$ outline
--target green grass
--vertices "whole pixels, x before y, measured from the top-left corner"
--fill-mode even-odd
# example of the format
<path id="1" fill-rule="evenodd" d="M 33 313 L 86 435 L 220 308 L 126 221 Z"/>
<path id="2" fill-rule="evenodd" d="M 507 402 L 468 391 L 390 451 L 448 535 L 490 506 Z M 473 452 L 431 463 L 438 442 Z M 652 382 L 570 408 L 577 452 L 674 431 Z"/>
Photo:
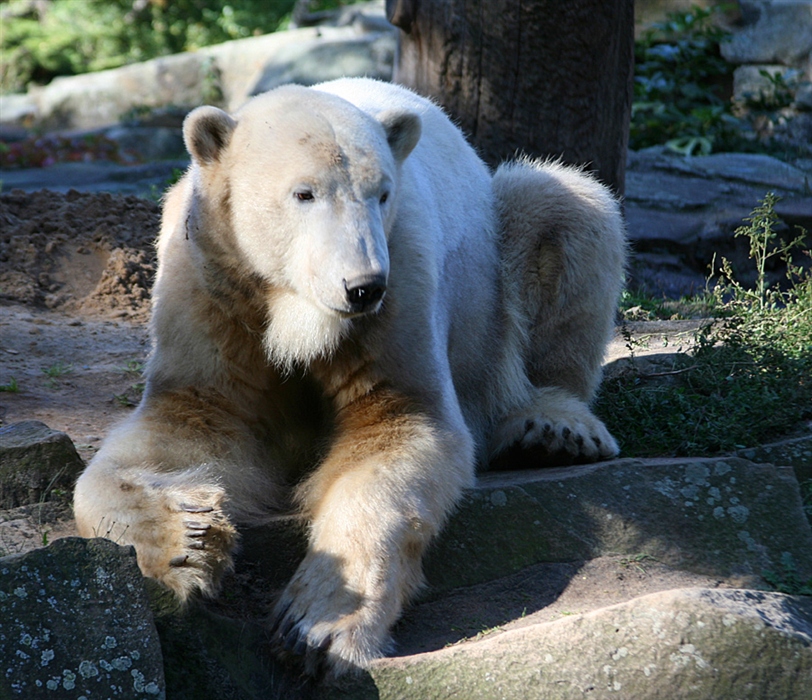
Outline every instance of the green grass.
<path id="1" fill-rule="evenodd" d="M 812 579 L 805 581 L 799 577 L 794 559 L 789 552 L 784 552 L 781 558 L 781 570 L 777 572 L 769 570 L 762 572 L 762 576 L 773 588 L 779 592 L 794 595 L 803 595 L 812 596 Z"/>
<path id="2" fill-rule="evenodd" d="M 0 385 L 0 392 L 15 393 L 19 392 L 19 386 L 16 378 L 12 377 L 8 383 Z"/>
<path id="3" fill-rule="evenodd" d="M 61 377 L 72 372 L 74 368 L 69 364 L 65 364 L 61 362 L 58 362 L 47 368 L 43 368 L 42 370 L 45 375 L 52 379 L 60 378 Z"/>
<path id="4" fill-rule="evenodd" d="M 679 320 L 705 318 L 713 314 L 716 310 L 716 303 L 714 299 L 706 295 L 683 297 L 677 300 L 662 298 L 655 298 L 642 293 L 629 290 L 624 290 L 621 296 L 619 307 L 621 317 L 626 321 Z"/>
<path id="5" fill-rule="evenodd" d="M 812 417 L 812 277 L 793 262 L 791 255 L 803 247 L 803 233 L 783 242 L 776 233 L 774 206 L 777 198 L 768 194 L 737 234 L 749 238 L 757 276 L 753 290 L 738 283 L 725 259 L 705 298 L 694 299 L 694 305 L 706 308 L 711 314 L 694 335 L 689 351 L 675 354 L 670 365 L 652 371 L 649 365 L 633 360 L 630 368 L 604 381 L 596 403 L 596 412 L 619 439 L 625 456 L 698 456 L 727 452 L 772 441 L 787 434 Z M 788 278 L 783 288 L 766 283 L 766 260 L 778 255 L 788 264 Z M 658 315 L 665 306 L 652 300 L 650 313 Z M 629 334 L 630 349 L 635 350 Z"/>

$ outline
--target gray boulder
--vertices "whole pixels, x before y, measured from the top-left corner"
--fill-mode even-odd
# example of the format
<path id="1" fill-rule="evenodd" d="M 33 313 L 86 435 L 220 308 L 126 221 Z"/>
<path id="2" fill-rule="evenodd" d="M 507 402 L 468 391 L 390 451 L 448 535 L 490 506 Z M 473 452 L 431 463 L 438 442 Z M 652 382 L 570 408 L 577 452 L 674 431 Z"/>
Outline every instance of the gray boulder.
<path id="1" fill-rule="evenodd" d="M 428 557 L 425 571 L 435 593 L 496 578 L 534 563 L 588 559 L 606 555 L 645 556 L 682 570 L 705 574 L 739 585 L 763 586 L 761 575 L 765 570 L 780 571 L 788 554 L 804 580 L 812 575 L 812 531 L 803 514 L 798 484 L 791 468 L 731 459 L 623 460 L 595 465 L 485 476 L 468 495 Z"/>
<path id="2" fill-rule="evenodd" d="M 812 3 L 808 0 L 774 0 L 770 2 L 759 3 L 757 8 L 753 8 L 745 16 L 749 18 L 756 18 L 755 22 L 734 35 L 730 41 L 722 44 L 721 51 L 726 60 L 735 64 L 763 64 L 778 63 L 790 66 L 800 66 L 807 61 L 812 51 Z"/>
<path id="3" fill-rule="evenodd" d="M 806 700 L 812 683 L 812 599 L 754 591 L 693 588 L 656 593 L 596 611 L 489 636 L 479 641 L 457 645 L 428 654 L 375 662 L 365 682 L 336 692 L 332 697 L 433 700 L 510 698 L 516 700 L 588 698 L 635 698 L 679 700 L 717 698 L 780 698 L 784 700 Z"/>
<path id="4" fill-rule="evenodd" d="M 626 177 L 625 211 L 630 239 L 633 243 L 632 286 L 650 293 L 675 298 L 704 291 L 709 266 L 714 257 L 727 257 L 742 274 L 740 281 L 748 284 L 755 273 L 753 264 L 748 260 L 748 246 L 743 239 L 736 240 L 732 234 L 769 190 L 781 197 L 775 212 L 789 226 L 801 226 L 812 231 L 812 195 L 808 184 L 812 179 L 812 162 L 797 161 L 804 169 L 761 154 L 721 153 L 698 157 L 685 157 L 669 152 L 662 146 L 629 153 Z M 774 272 L 776 279 L 783 277 L 783 270 Z"/>
<path id="5" fill-rule="evenodd" d="M 34 503 L 51 498 L 56 490 L 70 491 L 84 464 L 69 437 L 65 434 L 51 429 L 43 423 L 36 421 L 26 421 L 0 427 L 0 510 Z"/>
<path id="6" fill-rule="evenodd" d="M 121 697 L 159 700 L 166 697 L 161 650 L 142 576 L 137 566 L 133 549 L 120 547 L 109 541 L 65 538 L 47 548 L 0 559 L 0 670 L 0 697 L 29 700 Z"/>

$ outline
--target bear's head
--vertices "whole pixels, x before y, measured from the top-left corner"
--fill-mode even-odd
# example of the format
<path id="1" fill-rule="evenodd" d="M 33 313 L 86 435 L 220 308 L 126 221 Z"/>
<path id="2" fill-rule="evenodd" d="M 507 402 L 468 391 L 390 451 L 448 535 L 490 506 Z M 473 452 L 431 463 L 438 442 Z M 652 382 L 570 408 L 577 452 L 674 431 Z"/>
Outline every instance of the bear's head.
<path id="1" fill-rule="evenodd" d="M 268 320 L 264 343 L 272 361 L 287 367 L 331 353 L 358 315 L 378 312 L 385 294 L 390 270 L 388 241 L 395 217 L 402 163 L 420 139 L 421 123 L 419 115 L 405 110 L 385 111 L 372 117 L 341 98 L 310 88 L 286 86 L 254 98 L 233 116 L 213 107 L 200 107 L 189 114 L 184 124 L 184 138 L 193 161 L 190 177 L 197 197 L 219 200 L 227 223 L 208 228 L 225 229 L 230 243 L 252 275 L 260 277 L 267 291 Z M 209 230 L 206 235 L 222 235 Z"/>

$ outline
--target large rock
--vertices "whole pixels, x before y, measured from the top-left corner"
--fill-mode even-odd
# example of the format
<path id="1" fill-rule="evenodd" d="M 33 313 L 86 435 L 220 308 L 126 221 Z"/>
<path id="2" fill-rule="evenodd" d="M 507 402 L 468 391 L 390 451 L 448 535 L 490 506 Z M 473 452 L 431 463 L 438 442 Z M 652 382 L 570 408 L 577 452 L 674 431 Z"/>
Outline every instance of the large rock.
<path id="1" fill-rule="evenodd" d="M 467 494 L 426 558 L 427 597 L 436 597 L 454 589 L 502 577 L 538 563 L 586 560 L 607 555 L 644 556 L 681 570 L 708 575 L 731 584 L 763 586 L 762 572 L 782 572 L 785 562 L 791 560 L 802 578 L 812 577 L 812 531 L 804 515 L 798 483 L 791 467 L 777 467 L 733 457 L 716 459 L 624 460 L 582 466 L 484 475 Z M 305 530 L 296 518 L 279 518 L 271 525 L 245 532 L 241 559 L 272 585 L 281 588 L 292 574 L 304 550 Z"/>
<path id="2" fill-rule="evenodd" d="M 389 699 L 416 698 L 431 700 L 510 698 L 514 700 L 588 698 L 662 698 L 670 700 L 721 698 L 780 698 L 784 700 L 807 700 L 812 686 L 812 600 L 758 591 L 696 589 L 660 592 L 583 615 L 569 616 L 555 622 L 535 625 L 427 654 L 375 662 L 367 679 L 333 693 L 332 697 Z"/>
<path id="3" fill-rule="evenodd" d="M 812 3 L 808 0 L 775 0 L 760 3 L 747 16 L 757 16 L 757 20 L 733 36 L 730 41 L 721 44 L 721 53 L 728 62 L 739 64 L 759 64 L 780 63 L 786 65 L 798 65 L 808 58 L 812 49 Z"/>
<path id="4" fill-rule="evenodd" d="M 0 510 L 34 503 L 50 498 L 56 490 L 70 491 L 84 464 L 69 437 L 65 434 L 51 429 L 43 423 L 36 421 L 25 421 L 0 428 Z"/>
<path id="5" fill-rule="evenodd" d="M 731 260 L 743 283 L 748 285 L 755 275 L 755 266 L 748 258 L 749 248 L 746 240 L 734 238 L 734 232 L 769 190 L 781 197 L 774 210 L 788 226 L 801 226 L 812 231 L 812 195 L 807 184 L 812 179 L 811 162 L 803 169 L 762 154 L 720 153 L 702 157 L 684 157 L 670 153 L 662 146 L 636 152 L 630 152 L 626 176 L 625 214 L 635 254 L 632 265 L 631 286 L 650 293 L 675 298 L 704 291 L 710 262 L 723 256 Z M 783 279 L 783 270 L 772 271 L 776 280 Z"/>
<path id="6" fill-rule="evenodd" d="M 267 623 L 267 609 L 252 619 L 233 619 L 219 614 L 198 603 L 179 609 L 171 594 L 149 581 L 148 586 L 163 655 L 167 697 L 171 700 L 197 700 L 204 698 L 223 700 L 316 700 L 321 696 L 312 694 L 313 681 L 302 676 L 300 667 L 282 665 L 271 647 Z M 227 585 L 221 596 L 234 597 Z"/>
<path id="7" fill-rule="evenodd" d="M 47 548 L 0 559 L 0 697 L 28 700 L 120 697 L 154 699 L 165 698 L 162 655 L 153 617 L 133 549 L 120 547 L 109 541 L 65 538 Z"/>
<path id="8" fill-rule="evenodd" d="M 802 577 L 812 577 L 812 531 L 803 513 L 798 485 L 792 470 L 730 457 L 726 459 L 624 460 L 587 466 L 485 476 L 467 496 L 427 558 L 426 573 L 434 593 L 495 578 L 537 562 L 588 559 L 608 554 L 649 557 L 675 568 L 706 574 L 739 584 L 760 585 L 764 570 L 779 571 L 788 553 Z"/>

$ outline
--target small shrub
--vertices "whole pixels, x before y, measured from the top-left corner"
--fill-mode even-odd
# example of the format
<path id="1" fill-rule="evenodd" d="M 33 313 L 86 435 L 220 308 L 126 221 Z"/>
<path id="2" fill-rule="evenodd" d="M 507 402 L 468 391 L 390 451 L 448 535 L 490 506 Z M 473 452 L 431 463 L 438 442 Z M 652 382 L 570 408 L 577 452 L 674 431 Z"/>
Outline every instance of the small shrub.
<path id="1" fill-rule="evenodd" d="M 15 393 L 19 392 L 19 386 L 16 378 L 12 377 L 8 383 L 4 384 L 0 384 L 0 392 Z"/>
<path id="2" fill-rule="evenodd" d="M 750 238 L 751 256 L 758 268 L 756 289 L 747 289 L 736 281 L 728 263 L 723 260 L 721 276 L 707 294 L 707 306 L 714 314 L 696 334 L 690 351 L 676 355 L 672 365 L 664 371 L 647 372 L 634 365 L 627 371 L 604 381 L 595 409 L 619 440 L 626 456 L 660 456 L 705 455 L 758 445 L 786 434 L 812 416 L 812 275 L 793 263 L 789 256 L 802 246 L 803 234 L 787 242 L 780 240 L 774 230 L 776 197 L 768 194 L 748 219 L 749 224 L 736 233 Z M 766 285 L 764 262 L 777 254 L 788 263 L 788 289 Z"/>

